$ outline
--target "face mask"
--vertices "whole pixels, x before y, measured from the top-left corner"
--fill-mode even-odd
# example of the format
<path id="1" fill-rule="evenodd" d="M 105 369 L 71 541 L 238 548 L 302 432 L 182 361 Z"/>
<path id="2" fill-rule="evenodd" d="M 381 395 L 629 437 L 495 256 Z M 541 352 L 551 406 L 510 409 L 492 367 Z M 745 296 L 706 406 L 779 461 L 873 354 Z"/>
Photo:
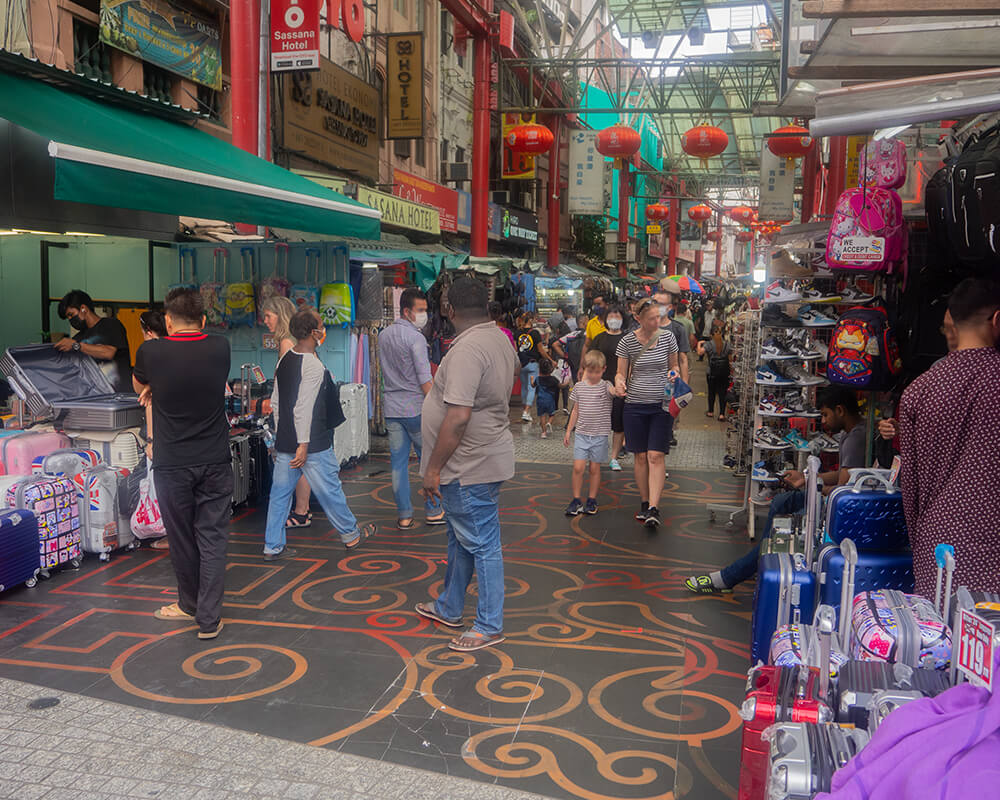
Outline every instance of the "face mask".
<path id="1" fill-rule="evenodd" d="M 610 330 L 615 331 L 619 330 L 622 326 L 622 320 L 615 318 L 607 320 L 607 326 Z"/>
<path id="2" fill-rule="evenodd" d="M 87 326 L 85 321 L 81 316 L 77 316 L 69 319 L 69 323 L 75 330 L 82 331 L 86 330 Z"/>
<path id="3" fill-rule="evenodd" d="M 327 335 L 325 327 L 323 328 L 321 337 L 316 340 L 317 344 L 317 347 L 322 346 L 325 341 Z"/>
<path id="4" fill-rule="evenodd" d="M 666 317 L 668 313 L 668 308 L 665 306 L 660 306 L 658 310 L 659 315 L 661 319 Z"/>
<path id="5" fill-rule="evenodd" d="M 413 324 L 419 329 L 423 329 L 426 325 L 428 320 L 428 316 L 427 312 L 419 312 L 415 314 Z"/>
<path id="6" fill-rule="evenodd" d="M 577 330 L 577 323 L 575 319 L 570 318 L 565 321 L 570 331 L 574 331 Z"/>

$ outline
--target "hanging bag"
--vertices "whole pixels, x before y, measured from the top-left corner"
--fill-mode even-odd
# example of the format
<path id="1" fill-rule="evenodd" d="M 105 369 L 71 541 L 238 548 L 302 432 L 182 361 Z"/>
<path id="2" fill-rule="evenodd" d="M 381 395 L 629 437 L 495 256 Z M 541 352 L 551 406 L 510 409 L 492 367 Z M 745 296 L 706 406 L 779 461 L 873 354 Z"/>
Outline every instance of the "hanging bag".
<path id="1" fill-rule="evenodd" d="M 140 482 L 140 496 L 139 503 L 132 515 L 130 523 L 132 532 L 138 539 L 160 538 L 166 534 L 165 528 L 157 499 L 153 477 L 153 469 L 149 468 L 147 477 Z"/>
<path id="2" fill-rule="evenodd" d="M 306 259 L 304 277 L 304 282 L 291 286 L 289 296 L 296 305 L 298 310 L 309 308 L 320 309 L 320 295 L 319 280 L 320 266 L 322 258 L 322 251 L 317 248 L 307 248 L 305 252 Z M 309 275 L 313 276 L 311 281 Z"/>
<path id="3" fill-rule="evenodd" d="M 870 188 L 897 189 L 905 185 L 907 173 L 906 147 L 902 141 L 890 138 L 879 141 L 872 141 L 867 144 L 863 152 L 864 185 Z"/>
<path id="4" fill-rule="evenodd" d="M 832 383 L 867 390 L 885 390 L 891 387 L 902 367 L 897 341 L 884 310 L 878 307 L 852 307 L 841 316 L 833 330 L 830 341 L 826 377 Z"/>
<path id="5" fill-rule="evenodd" d="M 319 309 L 325 326 L 334 327 L 349 328 L 355 319 L 355 307 L 353 290 L 348 282 L 326 283 L 322 288 Z"/>
<path id="6" fill-rule="evenodd" d="M 207 326 L 215 328 L 225 328 L 223 293 L 227 274 L 229 251 L 225 248 L 214 248 L 213 253 L 213 271 L 212 280 L 201 284 L 200 291 L 203 302 Z M 222 280 L 220 281 L 220 272 Z"/>
<path id="7" fill-rule="evenodd" d="M 903 220 L 901 199 L 897 193 L 888 189 L 862 187 L 849 189 L 841 194 L 838 200 L 827 239 L 826 254 L 827 265 L 832 269 L 878 272 L 887 272 L 905 257 L 906 245 L 906 227 Z M 859 252 L 859 240 L 863 240 L 868 246 Z"/>
<path id="8" fill-rule="evenodd" d="M 240 281 L 226 284 L 224 290 L 224 306 L 223 317 L 227 327 L 253 327 L 256 321 L 254 291 L 252 280 L 254 272 L 254 247 L 243 247 L 240 251 Z"/>
<path id="9" fill-rule="evenodd" d="M 262 310 L 266 301 L 275 297 L 288 297 L 290 288 L 288 277 L 289 247 L 287 243 L 275 243 L 275 260 L 274 269 L 270 278 L 262 279 L 258 287 L 257 298 L 257 308 Z M 264 322 L 260 318 L 259 324 L 264 327 Z"/>
<path id="10" fill-rule="evenodd" d="M 176 289 L 196 289 L 195 276 L 195 252 L 194 248 L 181 247 L 178 252 L 179 254 L 179 282 L 168 285 L 167 289 L 168 293 Z"/>

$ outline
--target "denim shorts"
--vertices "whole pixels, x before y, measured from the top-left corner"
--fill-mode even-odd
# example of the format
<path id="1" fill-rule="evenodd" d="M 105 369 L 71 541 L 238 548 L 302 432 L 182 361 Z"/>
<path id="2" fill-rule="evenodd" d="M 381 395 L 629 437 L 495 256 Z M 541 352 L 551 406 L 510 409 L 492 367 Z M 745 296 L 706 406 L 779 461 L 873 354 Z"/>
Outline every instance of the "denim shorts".
<path id="1" fill-rule="evenodd" d="M 626 445 L 629 451 L 636 453 L 644 453 L 650 451 L 669 453 L 673 427 L 673 417 L 662 409 L 661 403 L 649 404 L 627 403 L 624 408 L 624 422 Z"/>
<path id="2" fill-rule="evenodd" d="M 590 461 L 592 463 L 603 463 L 609 460 L 609 445 L 607 436 L 594 436 L 576 433 L 574 440 L 574 460 Z"/>
<path id="3" fill-rule="evenodd" d="M 552 416 L 556 413 L 556 399 L 545 391 L 539 390 L 536 396 L 536 411 L 539 416 L 545 415 Z"/>

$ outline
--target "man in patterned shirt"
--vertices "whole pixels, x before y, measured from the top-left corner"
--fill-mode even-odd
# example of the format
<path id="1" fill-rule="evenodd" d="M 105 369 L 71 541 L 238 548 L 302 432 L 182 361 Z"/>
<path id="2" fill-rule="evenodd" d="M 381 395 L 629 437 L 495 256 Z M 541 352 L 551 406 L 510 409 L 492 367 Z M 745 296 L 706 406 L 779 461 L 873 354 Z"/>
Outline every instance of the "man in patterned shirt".
<path id="1" fill-rule="evenodd" d="M 1000 351 L 1000 281 L 968 279 L 957 285 L 948 302 L 957 337 L 957 349 L 912 383 L 903 394 L 900 407 L 901 486 L 916 575 L 916 593 L 933 597 L 936 579 L 935 546 L 941 542 L 955 545 L 956 583 L 977 590 L 1000 592 Z"/>

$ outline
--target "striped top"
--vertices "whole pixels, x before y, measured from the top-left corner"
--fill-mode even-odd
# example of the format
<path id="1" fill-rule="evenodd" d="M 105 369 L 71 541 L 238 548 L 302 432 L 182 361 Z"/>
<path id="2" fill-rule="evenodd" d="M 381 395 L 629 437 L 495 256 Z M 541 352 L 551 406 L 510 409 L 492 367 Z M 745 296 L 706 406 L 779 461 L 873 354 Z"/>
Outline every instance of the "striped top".
<path id="1" fill-rule="evenodd" d="M 590 383 L 585 380 L 576 383 L 571 391 L 570 398 L 575 403 L 578 410 L 576 429 L 577 434 L 589 436 L 608 436 L 611 432 L 612 396 L 611 392 L 613 387 L 608 381 L 602 380 L 595 384 Z"/>
<path id="2" fill-rule="evenodd" d="M 666 328 L 660 328 L 658 343 L 648 349 L 632 363 L 627 387 L 626 402 L 638 404 L 661 404 L 664 399 L 664 394 L 670 368 L 670 357 L 678 352 L 677 338 Z M 643 349 L 634 331 L 622 338 L 618 345 L 616 354 L 619 358 L 634 359 Z"/>

